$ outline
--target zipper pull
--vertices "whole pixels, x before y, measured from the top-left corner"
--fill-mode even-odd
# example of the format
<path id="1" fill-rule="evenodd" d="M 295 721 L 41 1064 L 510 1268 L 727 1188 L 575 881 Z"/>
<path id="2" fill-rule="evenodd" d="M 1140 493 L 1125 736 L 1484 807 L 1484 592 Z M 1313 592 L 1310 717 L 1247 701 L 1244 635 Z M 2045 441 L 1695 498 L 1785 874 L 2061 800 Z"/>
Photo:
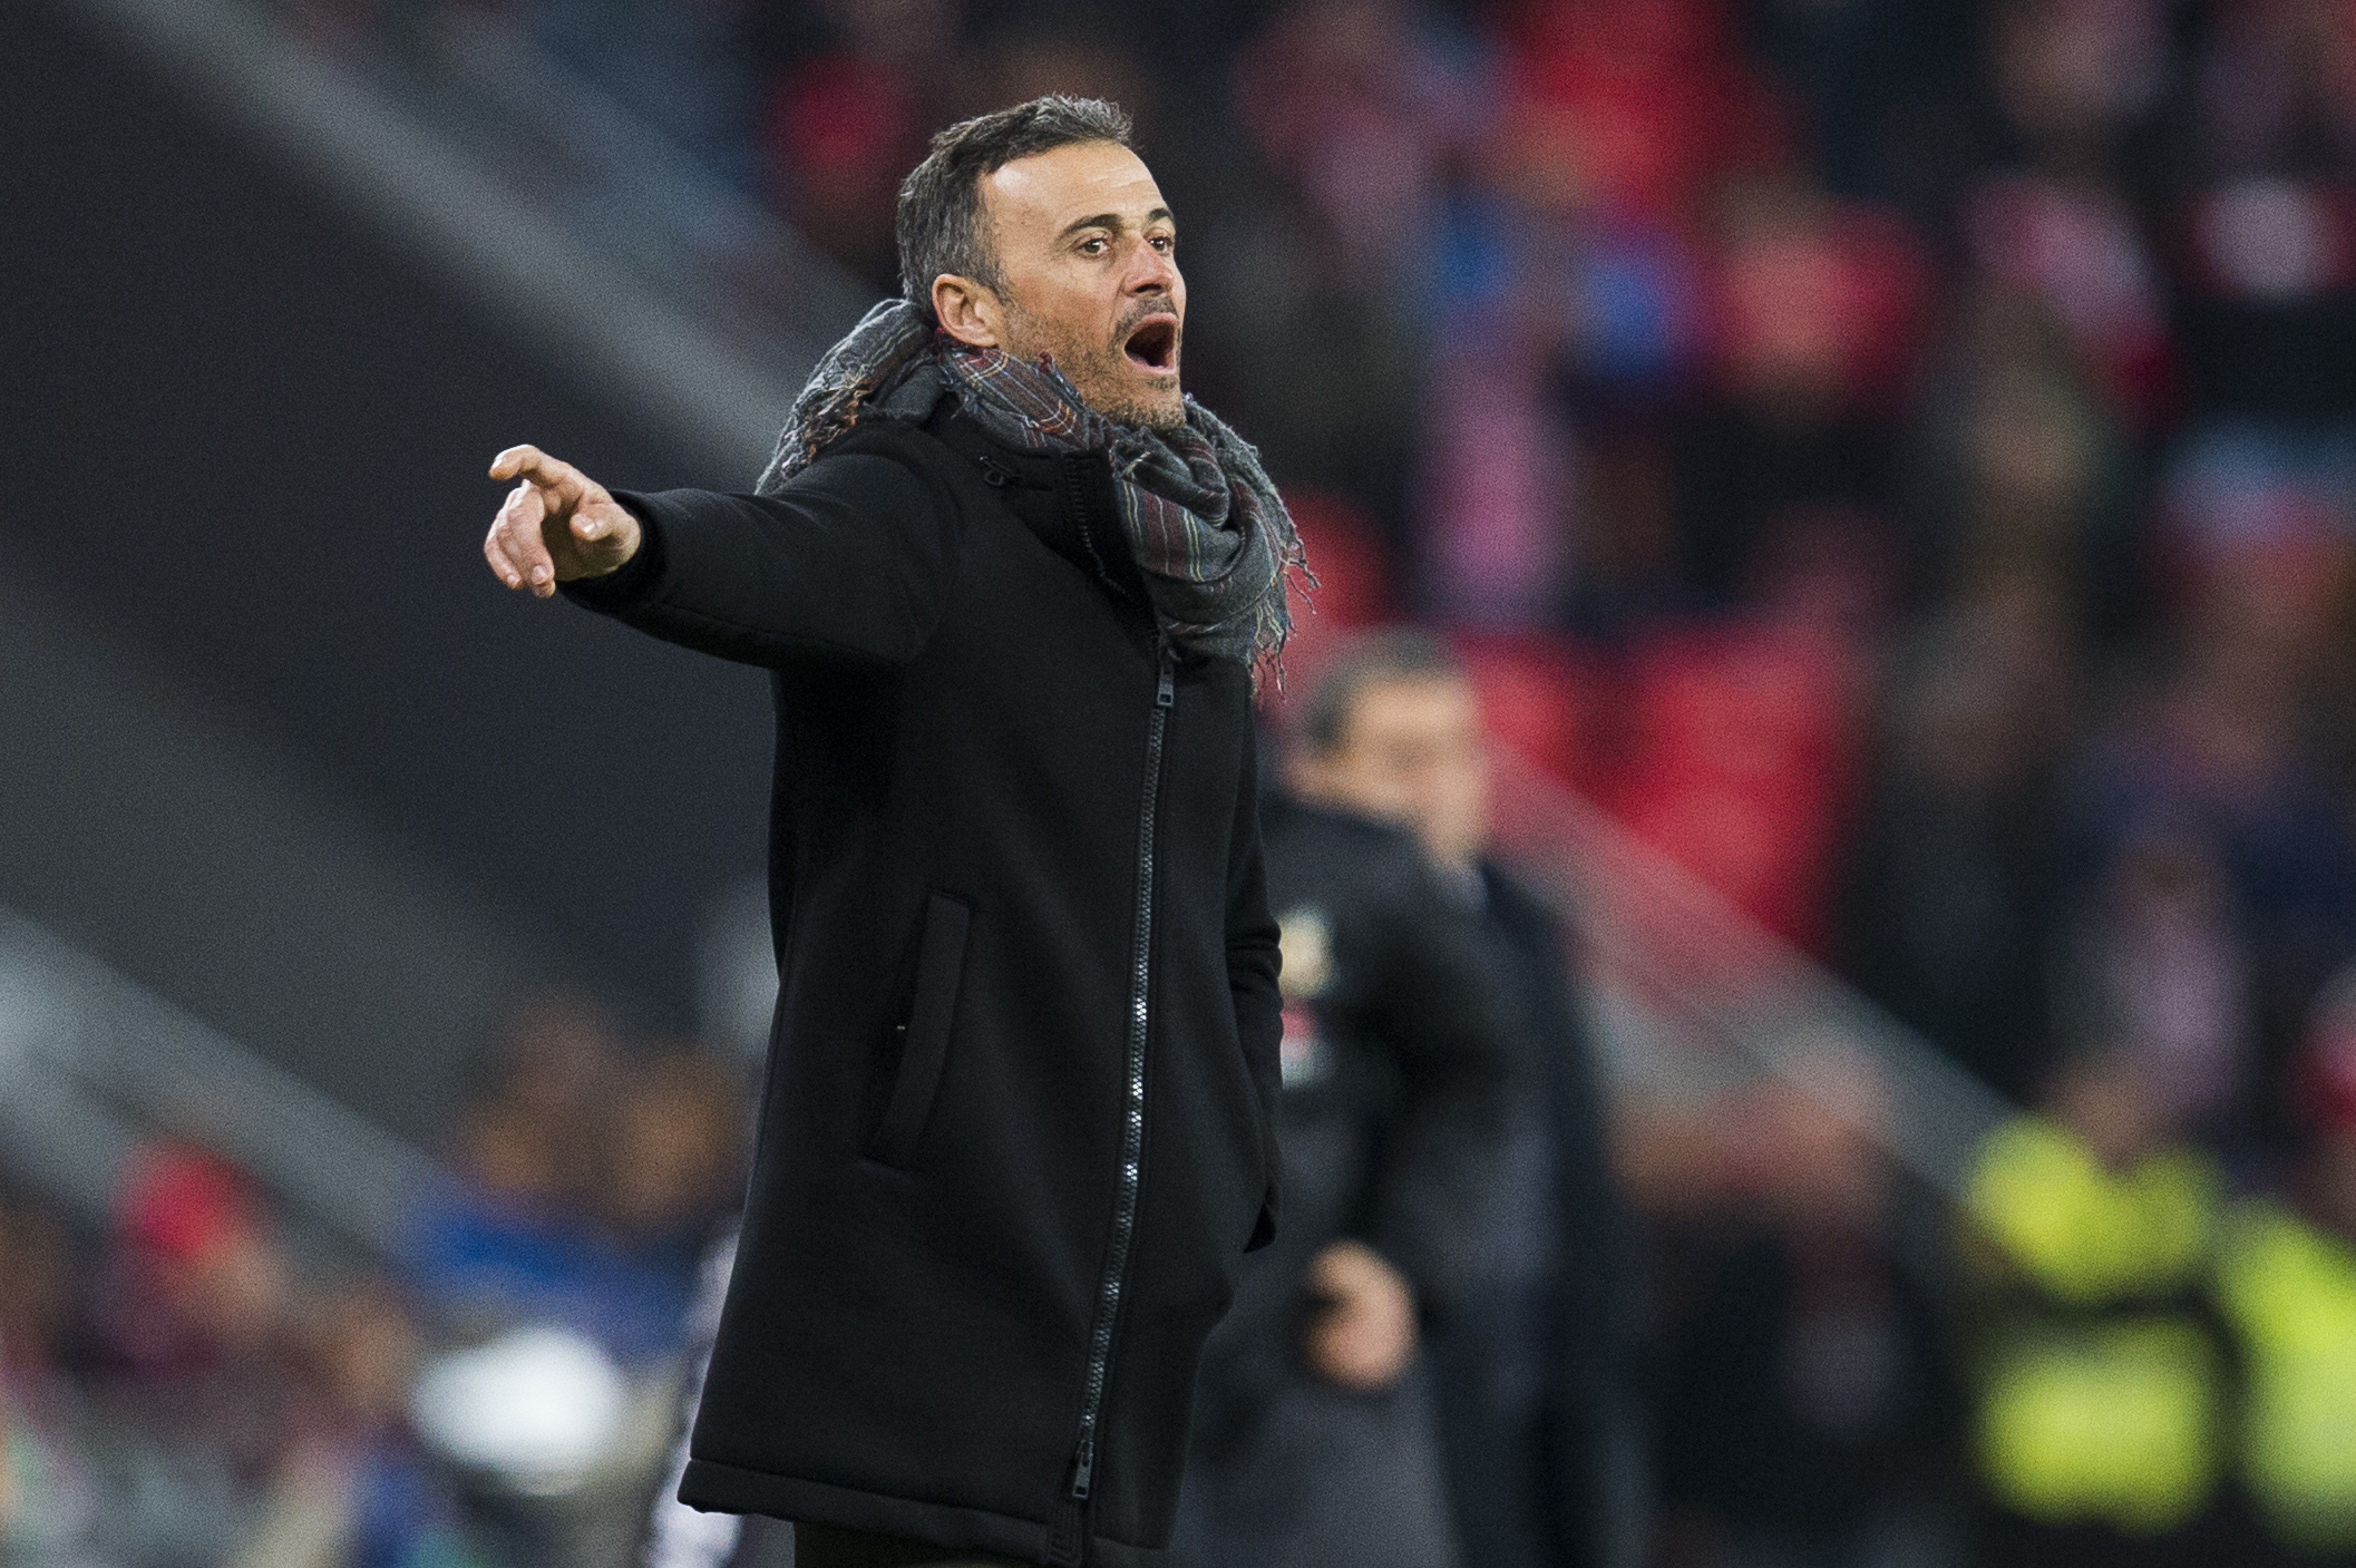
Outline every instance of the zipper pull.
<path id="1" fill-rule="evenodd" d="M 1071 1495 L 1075 1500 L 1086 1500 L 1090 1495 L 1095 1456 L 1095 1439 L 1091 1436 L 1081 1439 L 1076 1456 Z"/>
<path id="2" fill-rule="evenodd" d="M 984 455 L 974 459 L 986 483 L 996 488 L 1003 488 L 1013 481 L 1014 476 L 989 456 Z"/>
<path id="3" fill-rule="evenodd" d="M 1156 708 L 1166 709 L 1174 705 L 1174 660 L 1165 646 L 1160 656 L 1159 676 L 1155 699 Z"/>

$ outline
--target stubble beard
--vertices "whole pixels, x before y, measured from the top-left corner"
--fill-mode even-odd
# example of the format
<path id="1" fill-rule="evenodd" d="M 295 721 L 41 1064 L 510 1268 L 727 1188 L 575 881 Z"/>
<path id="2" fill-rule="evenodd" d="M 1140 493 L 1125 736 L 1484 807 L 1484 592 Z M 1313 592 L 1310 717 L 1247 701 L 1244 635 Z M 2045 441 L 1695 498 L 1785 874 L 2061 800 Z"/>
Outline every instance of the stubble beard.
<path id="1" fill-rule="evenodd" d="M 1110 344 L 1088 343 L 1075 336 L 1063 340 L 1008 302 L 1006 316 L 1007 350 L 1012 356 L 1036 363 L 1042 356 L 1048 357 L 1089 409 L 1118 422 L 1164 432 L 1183 427 L 1186 417 L 1183 394 L 1174 381 L 1165 396 L 1140 397 L 1129 381 L 1128 358 L 1122 347 L 1132 327 L 1145 315 L 1170 308 L 1165 301 L 1126 314 Z"/>

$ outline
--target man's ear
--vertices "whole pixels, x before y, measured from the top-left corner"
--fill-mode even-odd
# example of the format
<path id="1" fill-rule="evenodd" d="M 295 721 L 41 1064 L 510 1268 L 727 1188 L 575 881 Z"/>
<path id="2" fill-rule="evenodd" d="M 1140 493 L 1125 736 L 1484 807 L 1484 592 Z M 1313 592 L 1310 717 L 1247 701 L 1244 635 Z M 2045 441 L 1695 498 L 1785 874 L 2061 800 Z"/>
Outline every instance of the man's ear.
<path id="1" fill-rule="evenodd" d="M 932 301 L 937 320 L 944 330 L 960 341 L 977 347 L 1002 347 L 1000 330 L 1001 319 L 1001 304 L 993 292 L 971 279 L 953 274 L 939 274 L 932 284 Z"/>

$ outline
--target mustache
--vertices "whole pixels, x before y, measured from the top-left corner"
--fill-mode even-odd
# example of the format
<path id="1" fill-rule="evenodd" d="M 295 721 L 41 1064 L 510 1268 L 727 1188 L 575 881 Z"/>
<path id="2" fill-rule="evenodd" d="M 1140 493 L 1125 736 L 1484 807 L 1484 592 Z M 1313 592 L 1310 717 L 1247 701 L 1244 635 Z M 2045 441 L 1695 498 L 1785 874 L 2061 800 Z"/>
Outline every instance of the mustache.
<path id="1" fill-rule="evenodd" d="M 1173 318 L 1176 331 L 1183 336 L 1183 324 L 1173 299 L 1167 293 L 1142 299 L 1124 312 L 1117 324 L 1114 341 L 1117 345 L 1125 343 L 1137 325 L 1149 317 L 1159 315 L 1167 315 Z"/>

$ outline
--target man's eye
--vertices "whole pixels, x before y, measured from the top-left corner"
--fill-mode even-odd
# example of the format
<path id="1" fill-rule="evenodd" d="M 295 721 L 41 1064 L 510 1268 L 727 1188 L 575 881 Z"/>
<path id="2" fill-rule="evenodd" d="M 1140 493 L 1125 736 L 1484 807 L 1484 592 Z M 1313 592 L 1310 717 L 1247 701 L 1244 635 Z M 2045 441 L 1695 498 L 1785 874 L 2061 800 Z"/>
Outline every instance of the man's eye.
<path id="1" fill-rule="evenodd" d="M 1091 238 L 1081 242 L 1080 249 L 1085 254 L 1093 255 L 1102 254 L 1108 243 L 1101 238 Z"/>
<path id="2" fill-rule="evenodd" d="M 1159 252 L 1167 254 L 1174 250 L 1174 236 L 1154 236 L 1149 242 Z"/>

